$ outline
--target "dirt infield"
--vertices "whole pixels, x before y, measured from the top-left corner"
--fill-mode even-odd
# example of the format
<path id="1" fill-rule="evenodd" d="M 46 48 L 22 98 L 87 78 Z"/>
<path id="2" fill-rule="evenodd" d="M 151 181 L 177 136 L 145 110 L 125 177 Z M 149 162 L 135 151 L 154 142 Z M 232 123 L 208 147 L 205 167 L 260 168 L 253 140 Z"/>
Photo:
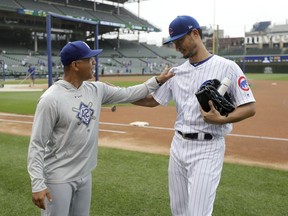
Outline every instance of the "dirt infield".
<path id="1" fill-rule="evenodd" d="M 281 81 L 274 82 L 268 81 L 255 81 L 252 86 L 255 97 L 257 101 L 257 115 L 240 123 L 235 123 L 233 131 L 226 137 L 226 149 L 225 162 L 239 163 L 288 170 L 288 135 L 287 131 L 288 127 L 288 87 L 287 82 Z M 133 106 L 117 106 L 116 112 L 112 112 L 110 107 L 103 107 L 100 120 L 99 145 L 103 146 L 168 155 L 172 137 L 174 133 L 173 126 L 176 115 L 175 107 L 166 107 L 148 108 Z M 33 116 L 19 116 L 0 113 L 0 131 L 12 134 L 30 135 L 31 131 Z M 149 126 L 143 127 L 131 126 L 129 123 L 139 121 L 148 122 Z"/>

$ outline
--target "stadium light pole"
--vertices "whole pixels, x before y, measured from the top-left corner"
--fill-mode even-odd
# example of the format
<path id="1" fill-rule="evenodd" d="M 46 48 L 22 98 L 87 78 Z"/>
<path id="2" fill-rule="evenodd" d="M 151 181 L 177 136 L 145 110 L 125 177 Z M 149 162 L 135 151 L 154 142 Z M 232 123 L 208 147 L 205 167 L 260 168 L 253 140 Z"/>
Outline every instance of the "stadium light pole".
<path id="1" fill-rule="evenodd" d="M 213 29 L 212 44 L 212 53 L 215 54 L 216 54 L 216 38 L 215 25 L 216 25 L 215 21 L 216 17 L 215 19 L 216 15 L 216 0 L 214 0 L 213 11 Z"/>
<path id="2" fill-rule="evenodd" d="M 94 46 L 97 50 L 99 48 L 98 33 L 99 28 L 98 30 L 98 25 L 99 24 L 95 25 L 95 31 L 94 35 L 95 39 L 94 42 Z M 95 73 L 95 77 L 96 81 L 99 80 L 98 65 L 98 54 L 96 57 Z"/>
<path id="3" fill-rule="evenodd" d="M 52 65 L 51 38 L 51 21 L 52 17 L 56 18 L 73 22 L 81 22 L 86 24 L 95 25 L 95 31 L 94 38 L 95 36 L 94 48 L 97 49 L 98 49 L 99 44 L 98 43 L 98 28 L 99 22 L 86 20 L 79 19 L 70 17 L 64 16 L 58 14 L 52 13 L 48 13 L 46 17 L 46 23 L 47 43 L 47 47 L 48 67 L 48 87 L 49 87 L 53 84 L 52 79 Z M 98 80 L 98 56 L 96 56 L 96 64 L 95 66 L 96 80 Z"/>

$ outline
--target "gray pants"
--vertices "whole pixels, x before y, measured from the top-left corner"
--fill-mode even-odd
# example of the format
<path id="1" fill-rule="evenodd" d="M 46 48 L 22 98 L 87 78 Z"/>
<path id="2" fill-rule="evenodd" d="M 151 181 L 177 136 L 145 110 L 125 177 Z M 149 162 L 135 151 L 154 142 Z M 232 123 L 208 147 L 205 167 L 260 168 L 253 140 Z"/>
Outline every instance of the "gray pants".
<path id="1" fill-rule="evenodd" d="M 76 181 L 64 183 L 54 184 L 46 184 L 52 196 L 52 202 L 48 202 L 46 199 L 46 210 L 42 210 L 41 213 L 42 216 L 89 216 L 91 198 L 92 184 L 92 177 L 90 173 L 89 175 Z"/>

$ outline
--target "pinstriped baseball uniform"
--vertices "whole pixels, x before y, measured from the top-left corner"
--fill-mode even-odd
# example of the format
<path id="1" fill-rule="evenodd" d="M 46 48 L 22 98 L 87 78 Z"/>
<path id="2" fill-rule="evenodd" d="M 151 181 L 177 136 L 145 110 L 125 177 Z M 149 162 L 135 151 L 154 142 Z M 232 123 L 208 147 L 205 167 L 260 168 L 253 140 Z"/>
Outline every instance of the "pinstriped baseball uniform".
<path id="1" fill-rule="evenodd" d="M 47 205 L 46 211 L 42 211 L 42 215 L 64 216 L 67 215 L 89 215 L 89 210 L 91 194 L 91 171 L 97 166 L 98 131 L 101 105 L 114 103 L 131 102 L 141 99 L 159 87 L 154 76 L 143 84 L 126 88 L 113 87 L 101 82 L 83 82 L 78 89 L 67 81 L 63 80 L 58 81 L 43 94 L 40 99 L 36 109 L 30 141 L 28 155 L 28 171 L 31 179 L 32 187 L 32 192 L 38 192 L 48 188 L 52 195 L 53 201 Z M 73 201 L 73 209 L 69 209 Z M 78 209 L 79 205 L 84 209 Z M 84 188 L 80 188 L 84 183 Z"/>
<path id="2" fill-rule="evenodd" d="M 213 55 L 205 60 L 196 64 L 190 64 L 189 60 L 177 67 L 171 69 L 176 74 L 173 78 L 169 80 L 153 94 L 154 99 L 161 105 L 167 105 L 171 100 L 175 101 L 177 114 L 175 125 L 175 134 L 171 144 L 169 166 L 169 185 L 170 203 L 173 215 L 185 216 L 212 215 L 213 204 L 216 194 L 216 190 L 220 180 L 225 149 L 225 143 L 224 136 L 232 130 L 232 124 L 211 124 L 204 122 L 200 112 L 200 106 L 196 98 L 195 94 L 203 82 L 212 79 L 217 79 L 221 81 L 225 76 L 231 80 L 231 84 L 228 90 L 237 106 L 255 101 L 255 100 L 243 73 L 236 63 L 216 55 Z M 186 139 L 181 136 L 178 131 L 185 134 L 198 133 L 198 139 Z M 213 139 L 205 139 L 205 133 L 211 134 Z"/>

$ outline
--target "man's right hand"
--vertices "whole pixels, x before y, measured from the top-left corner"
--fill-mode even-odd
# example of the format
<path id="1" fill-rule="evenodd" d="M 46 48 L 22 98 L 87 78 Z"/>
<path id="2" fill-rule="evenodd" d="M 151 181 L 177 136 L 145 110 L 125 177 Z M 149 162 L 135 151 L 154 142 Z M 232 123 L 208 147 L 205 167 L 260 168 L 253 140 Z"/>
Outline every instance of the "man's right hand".
<path id="1" fill-rule="evenodd" d="M 51 194 L 50 193 L 47 188 L 45 190 L 33 193 L 32 194 L 32 200 L 34 204 L 40 208 L 45 210 L 46 208 L 45 203 L 45 199 L 47 196 L 48 201 L 51 202 L 52 200 Z"/>
<path id="2" fill-rule="evenodd" d="M 164 84 L 165 82 L 174 76 L 174 73 L 172 72 L 170 72 L 171 67 L 166 67 L 164 71 L 158 76 L 156 78 L 160 85 Z"/>

